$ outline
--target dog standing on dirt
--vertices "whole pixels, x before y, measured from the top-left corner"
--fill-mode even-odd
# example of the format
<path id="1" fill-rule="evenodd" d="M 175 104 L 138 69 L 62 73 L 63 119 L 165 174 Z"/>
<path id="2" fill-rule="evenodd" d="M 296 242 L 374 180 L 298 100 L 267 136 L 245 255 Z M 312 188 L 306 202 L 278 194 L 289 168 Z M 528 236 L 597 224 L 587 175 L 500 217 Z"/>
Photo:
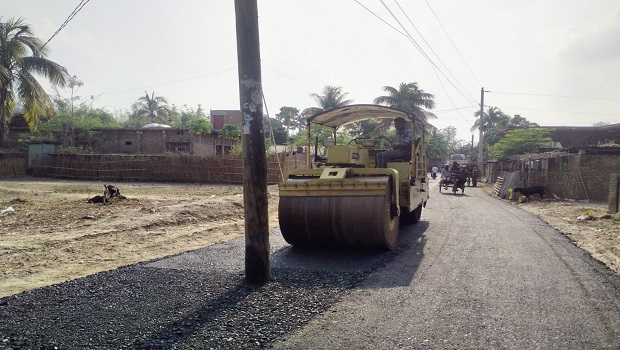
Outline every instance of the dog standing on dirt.
<path id="1" fill-rule="evenodd" d="M 515 193 L 519 192 L 529 200 L 530 196 L 535 194 L 539 195 L 541 200 L 542 200 L 545 190 L 546 189 L 542 186 L 533 186 L 535 187 L 525 188 L 520 188 L 518 187 L 513 189 L 513 193 Z"/>
<path id="2" fill-rule="evenodd" d="M 109 198 L 110 199 L 113 197 L 121 197 L 119 188 L 113 185 L 110 185 L 104 184 L 104 192 L 103 194 L 105 198 Z"/>

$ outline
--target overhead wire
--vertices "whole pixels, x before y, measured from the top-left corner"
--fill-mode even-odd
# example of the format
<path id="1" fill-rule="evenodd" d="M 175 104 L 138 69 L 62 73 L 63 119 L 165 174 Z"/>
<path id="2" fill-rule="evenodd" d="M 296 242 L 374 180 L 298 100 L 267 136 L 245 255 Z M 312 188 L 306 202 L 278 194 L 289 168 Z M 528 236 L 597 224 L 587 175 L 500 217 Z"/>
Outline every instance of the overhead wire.
<path id="1" fill-rule="evenodd" d="M 379 0 L 394 19 L 401 27 L 404 32 L 407 33 L 407 37 L 408 39 L 431 65 L 439 82 L 451 103 L 454 107 L 456 107 L 453 101 L 442 82 L 437 72 L 438 70 L 446 79 L 464 98 L 470 102 L 477 102 L 470 96 L 469 96 L 458 88 L 451 80 L 435 63 L 416 41 L 404 26 L 385 3 L 383 0 Z M 466 119 L 460 112 L 458 109 L 455 109 L 462 119 L 467 122 L 471 122 Z M 399 8 L 402 10 L 399 4 Z M 434 54 L 438 57 L 436 53 Z"/>
<path id="2" fill-rule="evenodd" d="M 480 86 L 484 86 L 483 85 L 479 80 L 468 64 L 467 62 L 462 55 L 460 51 L 453 41 L 445 28 L 428 1 L 429 0 L 425 0 L 425 1 L 432 13 L 449 40 L 459 55 L 459 56 L 469 71 Z"/>
<path id="3" fill-rule="evenodd" d="M 397 0 L 393 0 L 408 20 L 411 25 L 416 31 L 432 52 L 439 60 L 444 67 L 461 88 L 465 91 L 466 90 L 460 83 L 437 54 L 426 40 L 422 34 L 413 23 L 402 7 L 400 5 Z M 455 103 L 445 87 L 441 79 L 437 73 L 438 67 L 436 69 L 433 62 L 432 68 L 441 86 L 450 102 L 455 109 L 454 109 L 465 122 L 472 122 L 466 119 L 456 107 Z M 463 95 L 461 91 L 462 96 L 467 100 L 468 95 L 471 99 L 468 101 L 476 103 L 476 101 L 467 92 L 466 94 L 467 96 Z M 404 29 L 409 35 L 411 39 L 415 41 L 408 32 Z M 387 10 L 394 16 L 389 9 Z M 381 1 L 385 6 L 385 2 Z M 398 20 L 396 21 L 400 24 Z"/>
<path id="4" fill-rule="evenodd" d="M 457 91 L 467 100 L 471 101 L 474 99 L 470 96 L 469 96 L 459 89 L 451 80 L 435 63 L 414 39 L 404 26 L 398 19 L 385 3 L 381 0 L 380 1 L 386 9 L 394 19 L 400 26 L 405 33 L 400 31 L 362 4 L 358 0 L 354 0 L 362 7 L 400 34 L 406 37 L 422 55 L 431 65 L 431 67 L 436 68 Z"/>
<path id="5" fill-rule="evenodd" d="M 237 67 L 229 68 L 223 70 L 196 76 L 168 82 L 157 84 L 142 87 L 116 91 L 112 92 L 103 92 L 102 95 L 108 95 L 120 93 L 128 92 L 150 88 L 155 87 L 167 85 L 174 84 L 186 81 L 200 78 L 212 75 L 223 73 L 232 70 L 236 69 Z"/>
<path id="6" fill-rule="evenodd" d="M 61 30 L 74 18 L 76 14 L 80 12 L 82 9 L 90 0 L 81 0 L 80 2 L 72 12 L 51 37 L 43 44 L 42 48 L 44 48 Z"/>
<path id="7" fill-rule="evenodd" d="M 520 95 L 535 96 L 550 97 L 569 98 L 584 99 L 603 100 L 616 101 L 620 101 L 620 99 L 618 98 L 611 98 L 595 97 L 573 96 L 563 95 L 541 94 L 531 93 L 509 92 L 504 92 L 492 91 L 492 93 L 497 94 L 503 94 Z"/>
<path id="8" fill-rule="evenodd" d="M 394 1 L 408 21 L 431 51 L 443 66 L 448 73 L 456 82 L 461 88 L 471 99 L 475 101 L 475 100 L 467 91 L 467 90 L 452 73 L 445 63 L 443 61 L 440 56 L 436 53 L 428 41 L 424 37 L 424 36 L 418 29 L 410 18 L 401 6 L 397 0 Z"/>

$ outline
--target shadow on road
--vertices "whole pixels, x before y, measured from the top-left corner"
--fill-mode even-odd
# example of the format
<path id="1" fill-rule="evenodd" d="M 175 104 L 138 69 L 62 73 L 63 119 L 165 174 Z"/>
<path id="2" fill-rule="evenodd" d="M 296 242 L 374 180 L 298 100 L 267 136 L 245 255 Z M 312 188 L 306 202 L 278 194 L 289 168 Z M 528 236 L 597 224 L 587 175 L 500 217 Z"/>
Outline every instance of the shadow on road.
<path id="1" fill-rule="evenodd" d="M 274 242 L 274 248 L 283 247 L 272 254 L 272 281 L 262 285 L 248 284 L 243 277 L 243 258 L 244 240 L 240 239 L 165 258 L 104 272 L 67 282 L 26 292 L 1 299 L 0 316 L 0 332 L 3 336 L 4 345 L 15 348 L 47 348 L 61 344 L 67 348 L 134 348 L 139 349 L 260 348 L 297 329 L 338 302 L 347 291 L 360 285 L 375 271 L 398 270 L 398 275 L 388 283 L 375 287 L 387 288 L 410 283 L 422 259 L 428 222 L 422 221 L 415 225 L 401 227 L 398 247 L 392 251 L 366 251 L 338 249 L 313 251 L 296 249 L 280 242 Z"/>

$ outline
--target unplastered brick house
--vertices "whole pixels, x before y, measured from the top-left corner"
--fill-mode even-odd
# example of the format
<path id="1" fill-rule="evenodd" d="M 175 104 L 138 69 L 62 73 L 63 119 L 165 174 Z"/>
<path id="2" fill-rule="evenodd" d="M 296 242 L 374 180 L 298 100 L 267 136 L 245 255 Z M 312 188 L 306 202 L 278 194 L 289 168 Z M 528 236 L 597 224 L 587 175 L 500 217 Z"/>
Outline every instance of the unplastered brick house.
<path id="1" fill-rule="evenodd" d="M 134 129 L 106 128 L 95 129 L 99 137 L 100 141 L 94 144 L 95 151 L 99 153 L 151 154 L 175 153 L 182 154 L 190 154 L 198 156 L 210 156 L 227 154 L 233 146 L 238 145 L 240 141 L 223 139 L 218 137 L 220 131 L 226 123 L 241 127 L 242 122 L 240 110 L 211 110 L 211 122 L 214 130 L 209 134 L 198 135 L 189 132 L 188 128 L 173 128 L 169 126 L 160 124 L 148 124 L 141 128 Z"/>
<path id="2" fill-rule="evenodd" d="M 553 142 L 555 148 L 536 154 L 518 155 L 506 160 L 486 162 L 484 172 L 492 183 L 499 177 L 511 172 L 519 172 L 519 187 L 526 187 L 532 185 L 543 185 L 553 193 L 561 197 L 582 200 L 606 201 L 618 191 L 610 185 L 611 179 L 615 179 L 620 173 L 620 123 L 594 127 L 541 127 L 549 130 L 549 135 Z"/>

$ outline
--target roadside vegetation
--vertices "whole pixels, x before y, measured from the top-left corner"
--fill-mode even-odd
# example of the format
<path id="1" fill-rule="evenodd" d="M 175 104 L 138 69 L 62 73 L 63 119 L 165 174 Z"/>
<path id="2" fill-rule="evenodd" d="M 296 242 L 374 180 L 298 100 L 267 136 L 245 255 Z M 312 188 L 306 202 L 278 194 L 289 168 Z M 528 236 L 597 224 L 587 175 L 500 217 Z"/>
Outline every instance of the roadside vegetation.
<path id="1" fill-rule="evenodd" d="M 60 64 L 48 59 L 49 50 L 34 34 L 33 29 L 20 18 L 0 22 L 0 147 L 8 132 L 8 126 L 13 118 L 24 118 L 31 132 L 21 134 L 21 143 L 24 149 L 30 142 L 53 142 L 59 145 L 57 152 L 92 152 L 92 145 L 100 141 L 94 128 L 140 128 L 149 123 L 163 124 L 176 128 L 187 128 L 192 133 L 200 135 L 213 132 L 210 117 L 201 105 L 176 104 L 154 91 L 145 91 L 143 95 L 136 96 L 136 101 L 127 107 L 114 107 L 114 111 L 92 107 L 98 96 L 81 97 L 79 91 L 85 83 Z M 457 130 L 453 125 L 439 130 L 433 126 L 433 121 L 439 117 L 432 112 L 435 107 L 434 95 L 426 91 L 416 82 L 402 82 L 397 85 L 378 87 L 378 95 L 373 102 L 413 113 L 426 123 L 426 147 L 428 159 L 447 159 L 450 154 L 463 153 L 470 159 L 477 159 L 477 147 L 469 142 L 457 138 Z M 484 134 L 484 159 L 500 159 L 514 155 L 537 151 L 551 142 L 548 136 L 534 123 L 519 115 L 509 116 L 503 113 L 499 107 L 489 107 L 480 115 L 480 110 L 475 113 L 476 121 L 471 127 L 472 132 L 481 129 Z M 292 148 L 305 145 L 306 140 L 305 127 L 307 118 L 319 112 L 349 105 L 354 102 L 341 86 L 325 85 L 321 92 L 309 94 L 317 104 L 300 109 L 296 106 L 282 106 L 274 117 L 265 116 L 263 120 L 267 145 L 287 145 Z M 386 145 L 394 141 L 396 136 L 390 120 L 371 120 L 350 124 L 336 142 L 345 143 L 354 138 L 372 138 L 380 140 Z M 225 139 L 238 140 L 242 137 L 238 126 L 225 125 L 218 136 Z M 311 137 L 329 138 L 332 132 L 327 128 L 315 128 Z M 39 82 L 40 77 L 48 81 L 53 85 L 52 94 L 44 90 Z"/>

